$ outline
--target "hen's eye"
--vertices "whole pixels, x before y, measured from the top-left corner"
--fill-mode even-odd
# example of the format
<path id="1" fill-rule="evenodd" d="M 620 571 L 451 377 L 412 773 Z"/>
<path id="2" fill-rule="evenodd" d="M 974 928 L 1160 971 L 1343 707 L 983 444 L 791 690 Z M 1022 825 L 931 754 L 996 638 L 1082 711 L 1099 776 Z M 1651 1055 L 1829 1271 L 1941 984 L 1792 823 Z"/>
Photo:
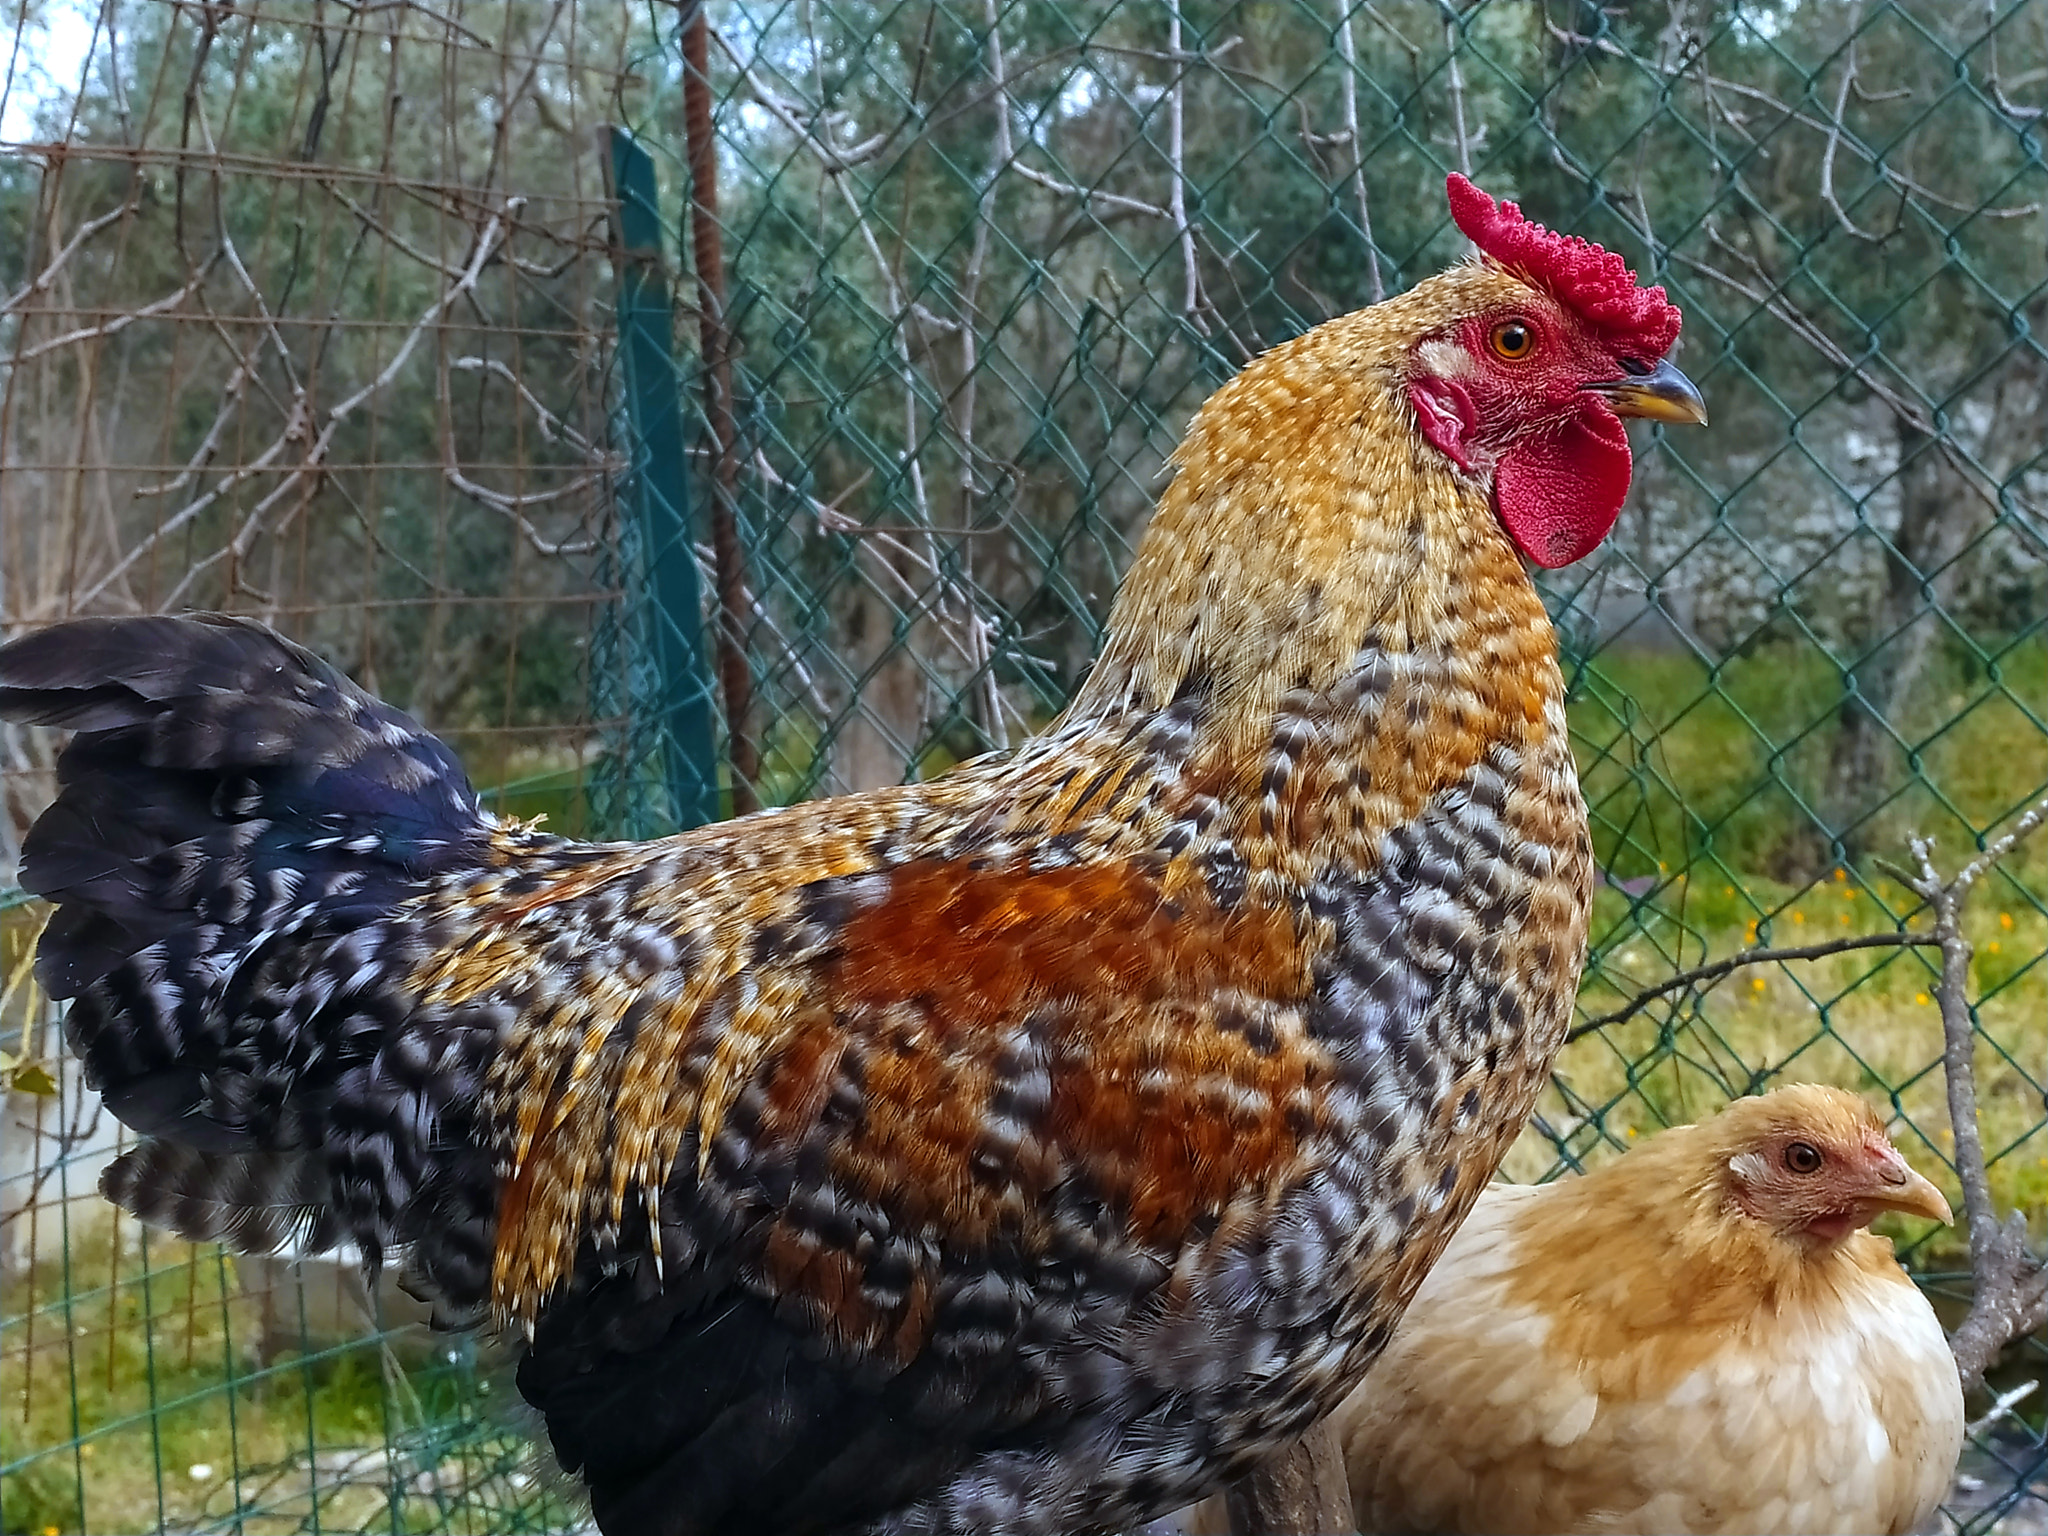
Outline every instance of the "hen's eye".
<path id="1" fill-rule="evenodd" d="M 1506 321 L 1496 326 L 1491 333 L 1490 344 L 1495 354 L 1504 360 L 1517 361 L 1524 359 L 1533 351 L 1535 344 L 1534 333 L 1527 323 L 1519 319 Z"/>
<path id="2" fill-rule="evenodd" d="M 1785 1150 L 1783 1160 L 1788 1170 L 1801 1174 L 1811 1174 L 1821 1167 L 1823 1160 L 1822 1154 L 1812 1145 L 1802 1142 L 1793 1142 Z"/>

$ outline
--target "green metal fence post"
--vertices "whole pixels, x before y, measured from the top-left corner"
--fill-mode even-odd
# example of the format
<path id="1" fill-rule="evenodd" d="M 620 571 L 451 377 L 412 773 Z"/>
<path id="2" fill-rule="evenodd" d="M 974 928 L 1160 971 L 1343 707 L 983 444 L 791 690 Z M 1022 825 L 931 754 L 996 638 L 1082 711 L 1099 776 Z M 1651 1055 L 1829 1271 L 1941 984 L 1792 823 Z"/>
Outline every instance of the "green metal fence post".
<path id="1" fill-rule="evenodd" d="M 704 651 L 700 578 L 692 545 L 691 505 L 678 377 L 672 349 L 672 305 L 664 264 L 653 162 L 626 129 L 607 127 L 605 161 L 611 181 L 618 322 L 631 448 L 627 496 L 643 545 L 637 576 L 645 583 L 646 629 L 659 690 L 654 717 L 662 738 L 663 775 L 673 821 L 681 829 L 719 818 L 720 802 L 713 724 L 713 691 Z"/>

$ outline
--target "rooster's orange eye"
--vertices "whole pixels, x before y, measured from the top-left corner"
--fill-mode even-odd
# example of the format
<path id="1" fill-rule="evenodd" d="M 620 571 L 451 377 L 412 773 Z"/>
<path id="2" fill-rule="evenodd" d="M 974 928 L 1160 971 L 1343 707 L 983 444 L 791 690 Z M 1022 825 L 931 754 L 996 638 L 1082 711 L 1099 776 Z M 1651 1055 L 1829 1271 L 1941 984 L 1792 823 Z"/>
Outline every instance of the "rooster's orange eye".
<path id="1" fill-rule="evenodd" d="M 1789 1170 L 1801 1174 L 1811 1174 L 1821 1167 L 1823 1160 L 1822 1154 L 1811 1145 L 1803 1142 L 1793 1142 L 1785 1150 L 1784 1163 Z"/>
<path id="2" fill-rule="evenodd" d="M 1498 357 L 1510 361 L 1520 361 L 1529 356 L 1535 347 L 1535 336 L 1531 327 L 1524 321 L 1517 319 L 1503 322 L 1493 328 L 1490 338 L 1491 348 Z"/>

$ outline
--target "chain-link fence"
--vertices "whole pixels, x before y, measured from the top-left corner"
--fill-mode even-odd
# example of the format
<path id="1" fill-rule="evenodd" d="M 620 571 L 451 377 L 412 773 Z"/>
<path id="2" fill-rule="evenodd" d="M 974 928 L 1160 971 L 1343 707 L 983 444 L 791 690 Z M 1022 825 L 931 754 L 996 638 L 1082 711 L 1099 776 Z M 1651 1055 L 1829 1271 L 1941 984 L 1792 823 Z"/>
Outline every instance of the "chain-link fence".
<path id="1" fill-rule="evenodd" d="M 2048 787 L 2048 2 L 1669 4 L 1604 10 L 1580 0 L 790 4 L 715 3 L 698 30 L 677 9 L 567 6 L 17 4 L 0 124 L 0 533 L 6 621 L 196 604 L 262 613 L 447 733 L 501 808 L 612 835 L 938 771 L 1042 725 L 1075 687 L 1188 412 L 1251 353 L 1457 259 L 1441 178 L 1451 168 L 1625 254 L 1685 307 L 1681 361 L 1712 402 L 1711 432 L 1641 438 L 1629 510 L 1601 555 L 1551 581 L 1603 876 L 1583 1008 L 1588 1025 L 1683 971 L 1757 943 L 1815 947 L 1899 930 L 1920 905 L 1884 864 L 1917 831 L 1958 857 Z M 66 1071 L 24 969 L 37 909 L 18 906 L 5 929 L 10 1081 L 0 1175 L 0 1463 L 6 1529 L 543 1528 L 570 1520 L 496 1407 L 506 1391 L 461 1341 L 429 1340 L 339 1264 L 231 1261 L 113 1222 L 91 1185 L 118 1132 Z M 1914 1163 L 1955 1193 L 1931 955 L 1857 948 L 1679 988 L 1573 1042 L 1509 1174 L 1548 1177 L 1781 1079 L 1831 1080 L 1893 1104 Z M 1969 908 L 1981 1121 L 1996 1205 L 2048 1219 L 2048 854 L 2037 840 L 1992 871 Z M 2048 1529 L 2041 1393 L 1979 1426 L 1945 1519 L 1969 1531 Z M 1961 1237 L 1911 1232 L 1903 1251 L 1946 1310 L 1967 1300 Z M 47 795 L 47 741 L 9 734 L 10 839 Z M 1991 1382 L 2001 1400 L 2043 1373 L 2048 1347 L 2014 1347 Z"/>

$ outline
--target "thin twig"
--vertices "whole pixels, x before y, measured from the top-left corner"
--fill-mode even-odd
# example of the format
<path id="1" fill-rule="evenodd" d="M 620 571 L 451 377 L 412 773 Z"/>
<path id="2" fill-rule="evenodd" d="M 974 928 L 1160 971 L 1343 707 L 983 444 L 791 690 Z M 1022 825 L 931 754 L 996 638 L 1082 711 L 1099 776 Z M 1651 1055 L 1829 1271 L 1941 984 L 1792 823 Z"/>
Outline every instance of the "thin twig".
<path id="1" fill-rule="evenodd" d="M 811 114 L 808 122 L 799 114 L 803 104 L 784 98 L 761 81 L 747 61 L 720 30 L 706 24 L 708 37 L 717 42 L 754 100 L 773 115 L 808 148 L 818 156 L 828 175 L 838 175 L 871 161 L 885 151 L 901 127 L 877 133 L 851 147 L 842 149 L 828 144 L 817 130 L 825 115 L 822 110 Z"/>
<path id="2" fill-rule="evenodd" d="M 1989 43 L 1989 68 L 1986 79 L 1992 99 L 2000 111 L 2018 122 L 2036 122 L 2043 118 L 2045 109 L 2020 106 L 2009 99 L 2000 73 L 1999 52 L 1998 0 L 1985 0 L 1988 23 L 1985 34 Z"/>
<path id="3" fill-rule="evenodd" d="M 92 340 L 111 338 L 138 321 L 158 316 L 176 308 L 201 287 L 220 254 L 218 250 L 207 262 L 197 269 L 189 280 L 171 293 L 142 306 L 123 311 L 98 325 L 74 329 L 22 349 L 10 360 L 17 366 L 61 348 Z"/>
<path id="4" fill-rule="evenodd" d="M 989 671 L 979 659 L 987 657 L 989 625 L 968 584 L 950 575 L 940 554 L 923 468 L 922 455 L 912 450 L 920 438 L 918 381 L 910 337 L 921 307 L 906 295 L 897 266 L 884 250 L 851 176 L 830 177 L 882 282 L 891 323 L 890 337 L 903 394 L 904 467 L 911 509 L 924 549 L 916 552 L 903 540 L 876 541 L 903 553 L 930 578 L 931 596 L 913 592 L 907 609 L 912 617 L 928 612 L 974 671 Z M 832 148 L 814 133 L 806 141 L 822 159 Z M 992 731 L 1001 731 L 1000 720 L 993 717 L 986 723 Z M 892 571 L 890 575 L 901 582 L 901 573 Z"/>
<path id="5" fill-rule="evenodd" d="M 236 467 L 212 488 L 157 524 L 148 535 L 137 541 L 102 577 L 73 599 L 73 608 L 84 610 L 156 546 L 172 536 L 237 487 L 265 471 L 280 459 L 293 442 L 304 440 L 308 420 L 303 398 L 293 406 L 282 432 L 255 457 Z M 175 486 L 189 478 L 183 473 L 171 484 Z M 233 402 L 224 399 L 223 412 Z"/>
<path id="6" fill-rule="evenodd" d="M 1864 159 L 1870 171 L 1898 190 L 1976 218 L 2003 219 L 2032 217 L 2043 209 L 2043 202 L 1979 207 L 1942 196 L 1904 174 L 1882 154 L 1845 135 L 1843 142 Z M 1780 115 L 1785 120 L 1824 135 L 1830 131 L 1830 122 L 1801 110 L 1757 87 L 1699 71 L 1694 77 L 1721 118 L 1754 148 L 1759 140 L 1730 109 L 1714 100 L 1714 92 L 1724 92 L 1756 103 Z M 1551 28 L 1553 35 L 1618 59 L 1625 59 L 1674 83 L 1692 71 L 1689 64 L 1669 65 L 1631 54 L 1608 37 L 1585 37 Z M 1858 87 L 1858 95 L 1866 100 L 1885 99 L 1906 93 L 1882 93 L 1866 97 Z"/>
<path id="7" fill-rule="evenodd" d="M 216 167 L 211 182 L 211 199 L 215 222 L 216 258 L 224 260 L 248 295 L 265 334 L 275 349 L 287 383 L 295 395 L 303 393 L 296 361 L 259 286 L 246 268 L 231 233 L 231 222 L 225 207 L 224 178 L 218 169 L 220 156 L 202 101 L 195 97 L 191 119 L 197 125 L 208 160 Z"/>
<path id="8" fill-rule="evenodd" d="M 1960 872 L 1955 883 L 1965 890 L 1984 874 L 1990 867 L 2003 859 L 2022 841 L 2048 822 L 2048 799 L 2044 799 L 2022 815 L 2008 832 L 1992 843 Z"/>
<path id="9" fill-rule="evenodd" d="M 1460 62 L 1460 39 L 1457 15 L 1448 0 L 1439 0 L 1444 16 L 1444 32 L 1448 58 L 1449 87 L 1453 116 L 1456 149 L 1460 174 L 1470 177 L 1472 169 L 1471 142 L 1467 129 L 1462 72 Z"/>
<path id="10" fill-rule="evenodd" d="M 1110 208 L 1147 217 L 1184 222 L 1184 213 L 1177 217 L 1173 211 L 1097 187 L 1083 187 L 1063 181 L 1013 160 L 1005 166 L 1010 172 L 1060 195 L 1080 198 L 1101 203 Z"/>
<path id="11" fill-rule="evenodd" d="M 1357 99 L 1357 59 L 1350 0 L 1335 0 L 1339 15 L 1336 38 L 1340 59 L 1341 97 L 1345 127 L 1352 158 L 1351 178 L 1358 207 L 1360 229 L 1365 248 L 1371 301 L 1376 304 L 1385 299 L 1384 288 L 1372 230 L 1364 168 L 1364 148 L 1361 136 Z"/>
<path id="12" fill-rule="evenodd" d="M 959 521 L 964 527 L 972 524 L 980 487 L 975 420 L 979 378 L 978 323 L 981 285 L 994 221 L 996 185 L 1004 169 L 1024 169 L 1016 164 L 1010 122 L 1012 108 L 997 0 L 984 0 L 988 67 L 995 90 L 994 111 L 996 130 L 995 157 L 976 201 L 974 237 L 961 284 L 961 382 L 947 405 L 960 446 Z M 1003 734 L 1000 703 L 985 624 L 973 622 L 970 627 L 972 646 L 970 681 L 975 688 L 983 731 L 999 744 Z M 963 587 L 972 590 L 972 544 L 956 545 Z M 975 620 L 970 603 L 964 605 Z"/>
<path id="13" fill-rule="evenodd" d="M 221 437 L 239 405 L 247 384 L 257 365 L 254 353 L 260 350 L 260 341 L 248 354 L 244 354 L 222 390 L 216 415 L 208 430 L 179 473 L 169 480 L 147 484 L 135 489 L 132 494 L 134 499 L 169 495 L 184 488 L 210 463 L 218 451 Z"/>
<path id="14" fill-rule="evenodd" d="M 1826 141 L 1820 168 L 1821 195 L 1843 228 L 1856 238 L 1873 243 L 1879 238 L 1862 230 L 1850 217 L 1838 199 L 1834 186 L 1834 167 L 1836 152 L 1844 132 L 1843 115 L 1849 93 L 1856 81 L 1857 69 L 1853 34 L 1860 26 L 1861 8 L 1852 11 L 1847 24 L 1852 35 L 1845 54 L 1844 66 L 1826 136 Z"/>
<path id="15" fill-rule="evenodd" d="M 489 50 L 496 47 L 489 39 L 418 0 L 366 0 L 357 7 L 357 15 L 365 16 L 388 10 L 405 10 L 426 16 L 447 29 L 456 33 L 479 48 Z"/>
<path id="16" fill-rule="evenodd" d="M 1936 935 L 1901 931 L 1849 937 L 1808 946 L 1748 948 L 1721 960 L 1683 971 L 1633 996 L 1624 1006 L 1574 1027 L 1566 1037 L 1569 1043 L 1631 1018 L 1659 998 L 1704 982 L 1716 981 L 1741 968 L 1758 964 L 1811 960 L 1856 950 L 1898 947 L 1936 947 L 1941 942 Z"/>
<path id="17" fill-rule="evenodd" d="M 919 569 L 928 569 L 925 559 L 902 538 L 890 530 L 864 524 L 841 510 L 841 504 L 859 491 L 872 477 L 872 470 L 864 473 L 830 502 L 820 501 L 776 472 L 763 453 L 756 451 L 754 464 L 766 484 L 801 498 L 822 529 L 862 540 L 862 549 L 871 546 L 894 552 Z M 927 602 L 914 584 L 889 560 L 877 559 L 876 566 L 902 594 L 907 611 L 916 612 Z M 953 625 L 941 625 L 941 631 L 965 663 L 973 666 L 986 651 L 975 647 Z M 919 531 L 965 537 L 998 530 L 944 529 L 929 527 Z"/>
<path id="18" fill-rule="evenodd" d="M 134 180 L 129 196 L 113 209 L 82 224 L 40 271 L 13 294 L 0 303 L 0 318 L 9 314 L 30 298 L 46 292 L 72 257 L 95 235 L 134 211 L 139 202 L 141 179 L 139 175 Z M 28 353 L 16 359 L 24 361 Z"/>
<path id="19" fill-rule="evenodd" d="M 1978 1418 L 1969 1422 L 1965 1428 L 1966 1437 L 1975 1439 L 2002 1420 L 2012 1416 L 2011 1410 L 2040 1387 L 2040 1378 L 2023 1381 L 1994 1399 L 1989 1409 Z"/>
<path id="20" fill-rule="evenodd" d="M 440 437 L 444 477 L 455 490 L 511 521 L 535 552 L 545 557 L 593 553 L 601 544 L 594 536 L 575 540 L 551 540 L 542 535 L 524 513 L 527 507 L 541 506 L 607 485 L 615 466 L 602 466 L 552 490 L 511 494 L 499 492 L 470 479 L 461 469 L 454 439 L 454 411 L 449 385 L 450 371 L 459 361 L 482 366 L 485 360 L 471 358 L 451 361 L 437 371 L 437 392 L 441 424 Z M 548 415 L 515 377 L 514 385 L 547 419 Z"/>
<path id="21" fill-rule="evenodd" d="M 488 372 L 507 381 L 535 414 L 543 438 L 548 442 L 565 441 L 586 454 L 596 456 L 588 439 L 549 410 L 533 393 L 513 370 L 500 360 L 466 355 L 449 359 L 448 366 L 452 369 L 468 372 L 481 371 Z"/>
<path id="22" fill-rule="evenodd" d="M 525 202 L 523 198 L 509 199 L 503 209 L 491 215 L 479 237 L 475 250 L 460 279 L 429 304 L 409 331 L 386 367 L 374 379 L 328 411 L 328 426 L 322 431 L 322 443 L 329 439 L 337 425 L 370 398 L 383 390 L 396 376 L 419 341 L 456 302 L 472 290 L 495 249 L 508 217 Z"/>

